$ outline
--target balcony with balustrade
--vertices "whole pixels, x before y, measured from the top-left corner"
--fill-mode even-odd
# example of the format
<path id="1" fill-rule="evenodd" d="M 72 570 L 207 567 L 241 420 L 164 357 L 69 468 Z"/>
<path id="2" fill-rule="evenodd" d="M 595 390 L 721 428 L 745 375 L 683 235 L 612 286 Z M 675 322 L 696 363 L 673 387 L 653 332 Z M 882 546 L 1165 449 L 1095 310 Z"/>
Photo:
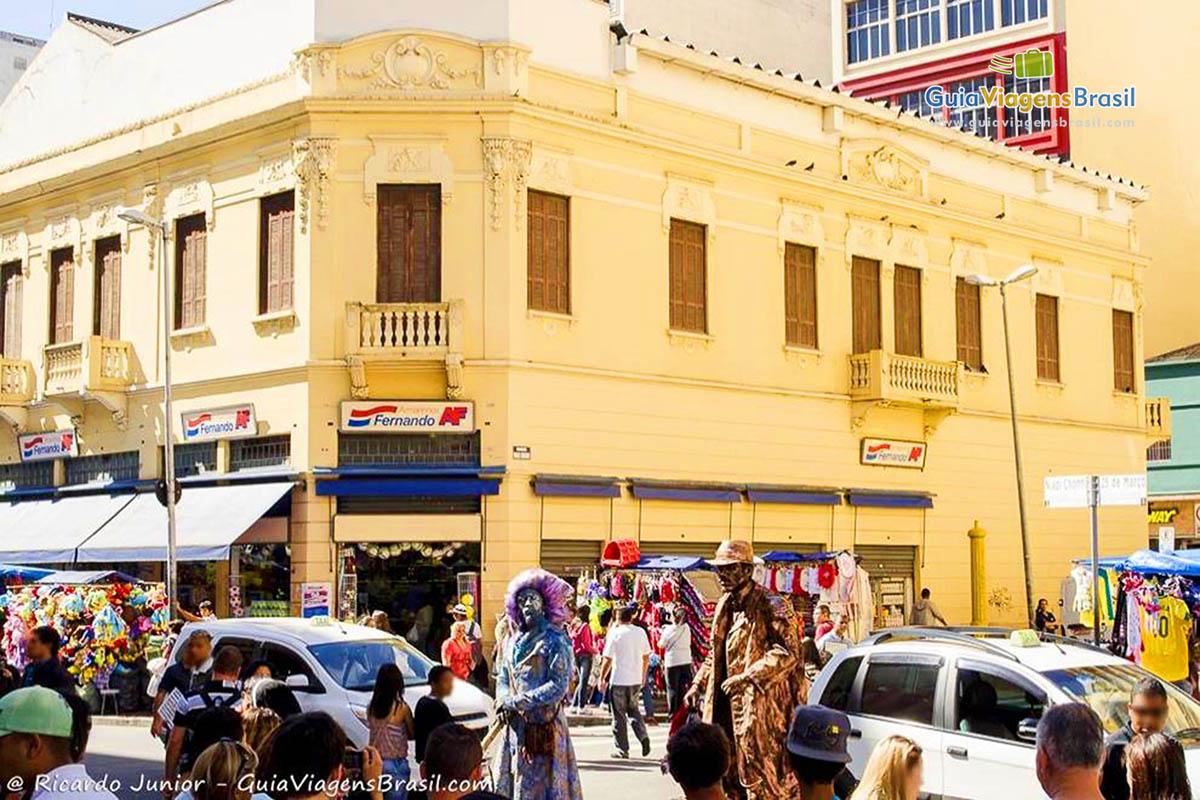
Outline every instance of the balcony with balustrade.
<path id="1" fill-rule="evenodd" d="M 920 409 L 925 412 L 926 428 L 934 427 L 946 416 L 957 411 L 960 405 L 960 393 L 962 385 L 962 365 L 957 362 L 936 361 L 920 357 L 900 355 L 874 349 L 868 353 L 854 354 L 849 357 L 849 393 L 851 400 L 862 411 L 856 411 L 853 418 L 858 425 L 865 419 L 865 409 L 873 407 L 904 407 Z"/>
<path id="2" fill-rule="evenodd" d="M 91 336 L 81 341 L 49 345 L 44 348 L 44 379 L 43 394 L 50 400 L 61 400 L 74 397 L 98 401 L 111 411 L 118 425 L 124 426 L 126 413 L 126 391 L 134 384 L 135 376 L 134 354 L 132 342 L 108 339 L 100 336 Z"/>
<path id="3" fill-rule="evenodd" d="M 419 303 L 371 303 L 347 302 L 346 307 L 346 360 L 351 372 L 352 395 L 359 398 L 369 397 L 367 367 L 372 364 L 418 363 L 422 362 L 445 364 L 447 376 L 447 397 L 454 398 L 461 396 L 461 369 L 463 301 Z"/>
<path id="4" fill-rule="evenodd" d="M 1147 440 L 1151 443 L 1163 441 L 1170 439 L 1172 434 L 1172 426 L 1170 398 L 1166 397 L 1147 397 L 1144 401 L 1144 424 Z"/>
<path id="5" fill-rule="evenodd" d="M 21 427 L 24 423 L 26 415 L 25 406 L 34 400 L 36 392 L 36 380 L 33 366 L 29 361 L 17 359 L 0 358 L 0 416 L 14 426 Z"/>

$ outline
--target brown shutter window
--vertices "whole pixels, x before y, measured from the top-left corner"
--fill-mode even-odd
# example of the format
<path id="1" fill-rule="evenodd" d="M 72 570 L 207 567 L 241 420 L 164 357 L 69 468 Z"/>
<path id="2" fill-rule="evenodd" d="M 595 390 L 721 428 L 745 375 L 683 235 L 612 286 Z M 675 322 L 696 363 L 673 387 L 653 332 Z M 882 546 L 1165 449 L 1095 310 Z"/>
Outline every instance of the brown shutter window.
<path id="1" fill-rule="evenodd" d="M 21 262 L 12 262 L 0 266 L 0 356 L 12 359 L 19 359 L 21 350 L 21 331 L 23 280 Z"/>
<path id="2" fill-rule="evenodd" d="M 881 348 L 880 261 L 856 256 L 852 258 L 852 344 L 854 353 L 865 353 Z"/>
<path id="3" fill-rule="evenodd" d="M 1131 393 L 1135 392 L 1134 347 L 1133 313 L 1114 309 L 1112 313 L 1114 371 L 1114 387 L 1117 391 Z"/>
<path id="4" fill-rule="evenodd" d="M 441 186 L 435 185 L 379 185 L 377 191 L 377 282 L 376 301 L 382 303 L 427 303 L 440 301 Z"/>
<path id="5" fill-rule="evenodd" d="M 530 309 L 566 314 L 570 314 L 569 283 L 569 205 L 567 197 L 530 190 L 528 194 L 527 267 L 527 302 Z"/>
<path id="6" fill-rule="evenodd" d="M 896 354 L 919 357 L 923 355 L 921 300 L 921 270 L 911 267 L 896 265 L 894 277 L 895 348 Z"/>
<path id="7" fill-rule="evenodd" d="M 670 225 L 670 327 L 675 330 L 707 333 L 706 298 L 706 225 L 672 219 Z"/>
<path id="8" fill-rule="evenodd" d="M 121 252 L 121 244 L 119 235 L 98 240 L 95 245 L 95 278 L 93 312 L 93 331 L 96 335 L 115 340 L 120 338 Z"/>
<path id="9" fill-rule="evenodd" d="M 175 265 L 175 303 L 174 320 L 176 329 L 202 326 L 205 322 L 206 278 L 206 223 L 204 214 L 198 214 L 176 220 Z"/>
<path id="10" fill-rule="evenodd" d="M 980 287 L 967 282 L 963 277 L 957 277 L 956 285 L 957 358 L 968 369 L 975 371 L 982 371 Z"/>
<path id="11" fill-rule="evenodd" d="M 261 199 L 260 211 L 259 313 L 264 314 L 289 310 L 293 307 L 294 264 L 293 260 L 294 192 L 289 191 Z"/>
<path id="12" fill-rule="evenodd" d="M 1046 295 L 1038 294 L 1036 298 L 1036 331 L 1037 375 L 1039 379 L 1056 382 L 1060 381 L 1058 314 L 1058 298 Z"/>
<path id="13" fill-rule="evenodd" d="M 73 295 L 74 259 L 73 248 L 62 248 L 51 252 L 50 260 L 51 270 L 50 277 L 51 281 L 50 336 L 51 344 L 63 344 L 73 341 Z"/>
<path id="14" fill-rule="evenodd" d="M 790 243 L 785 246 L 784 272 L 786 344 L 794 346 L 814 349 L 818 347 L 817 331 L 816 248 Z"/>

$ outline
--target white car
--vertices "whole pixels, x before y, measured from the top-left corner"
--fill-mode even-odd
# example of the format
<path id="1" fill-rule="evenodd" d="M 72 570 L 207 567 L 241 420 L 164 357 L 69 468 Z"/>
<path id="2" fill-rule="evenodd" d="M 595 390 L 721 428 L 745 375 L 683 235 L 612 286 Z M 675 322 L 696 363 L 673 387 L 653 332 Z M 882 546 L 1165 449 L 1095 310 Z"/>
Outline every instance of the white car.
<path id="1" fill-rule="evenodd" d="M 1038 719 L 1050 705 L 1083 701 L 1097 712 L 1109 733 L 1128 721 L 1127 706 L 1132 686 L 1150 672 L 1087 643 L 1044 635 L 1023 646 L 1002 629 L 903 628 L 877 633 L 833 656 L 811 688 L 808 701 L 844 711 L 851 719 L 849 776 L 857 781 L 876 743 L 893 734 L 905 736 L 919 744 L 924 752 L 922 797 L 986 800 L 1045 797 L 1036 779 L 1034 738 Z M 1200 704 L 1170 684 L 1165 684 L 1170 700 L 1166 731 L 1182 741 L 1193 786 L 1200 790 Z"/>
<path id="2" fill-rule="evenodd" d="M 352 743 L 359 748 L 367 744 L 366 710 L 379 666 L 396 662 L 405 678 L 405 700 L 414 711 L 419 698 L 429 693 L 427 673 L 436 664 L 402 638 L 375 629 L 326 619 L 276 618 L 206 619 L 185 625 L 167 662 L 172 664 L 180 657 L 181 647 L 193 630 L 207 630 L 213 637 L 213 653 L 227 645 L 235 646 L 242 652 L 244 663 L 259 659 L 268 661 L 276 677 L 291 687 L 304 711 L 326 711 L 339 723 Z M 455 720 L 483 736 L 493 720 L 493 699 L 476 687 L 456 678 L 446 703 Z M 415 770 L 415 747 L 409 746 L 409 758 Z"/>

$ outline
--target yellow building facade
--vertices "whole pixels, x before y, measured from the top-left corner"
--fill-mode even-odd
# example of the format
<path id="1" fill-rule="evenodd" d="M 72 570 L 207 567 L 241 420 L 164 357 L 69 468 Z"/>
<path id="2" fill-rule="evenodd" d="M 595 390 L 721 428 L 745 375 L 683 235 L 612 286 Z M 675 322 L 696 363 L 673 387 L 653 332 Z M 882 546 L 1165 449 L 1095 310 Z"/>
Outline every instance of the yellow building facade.
<path id="1" fill-rule="evenodd" d="M 262 72 L 187 105 L 172 106 L 52 150 L 0 162 L 0 263 L 20 287 L 17 350 L 6 349 L 0 410 L 17 432 L 0 434 L 0 464 L 20 462 L 19 434 L 74 429 L 79 457 L 134 452 L 140 481 L 161 476 L 163 440 L 159 246 L 154 232 L 119 220 L 117 208 L 135 205 L 171 223 L 166 268 L 190 285 L 188 318 L 171 333 L 176 407 L 182 415 L 253 404 L 255 435 L 297 482 L 288 508 L 250 531 L 290 546 L 293 611 L 305 583 L 338 583 L 352 551 L 464 543 L 478 547 L 484 619 L 499 610 L 508 579 L 528 565 L 577 566 L 597 557 L 604 540 L 632 537 L 648 552 L 708 554 L 722 538 L 749 538 L 759 550 L 855 549 L 881 581 L 881 601 L 901 604 L 926 585 L 952 622 L 970 619 L 968 528 L 984 527 L 992 622 L 1020 621 L 1025 603 L 999 295 L 979 292 L 975 369 L 961 362 L 961 279 L 976 272 L 999 278 L 1030 262 L 1037 276 L 1009 289 L 1009 314 L 1029 509 L 1035 594 L 1056 599 L 1072 559 L 1088 554 L 1087 512 L 1043 510 L 1040 480 L 1050 474 L 1142 472 L 1151 425 L 1142 386 L 1114 386 L 1114 309 L 1134 320 L 1131 357 L 1140 377 L 1143 259 L 1130 223 L 1143 189 L 1050 162 L 809 84 L 640 34 L 614 43 L 603 3 L 575 0 L 552 11 L 516 0 L 546 16 L 488 33 L 447 10 L 428 9 L 429 20 L 362 25 L 362 35 L 297 35 L 276 72 Z M 375 489 L 347 467 L 371 462 L 369 442 L 351 454 L 348 409 L 419 401 L 471 409 L 474 468 L 456 471 L 480 491 L 427 509 L 409 484 L 403 501 L 380 498 L 413 474 L 393 467 L 397 451 L 378 450 Z M 536 203 L 548 196 L 559 210 L 567 273 L 553 311 L 531 307 L 530 248 L 544 248 Z M 1142 509 L 1103 510 L 1102 551 L 1125 553 L 1147 543 Z M 97 243 L 119 235 L 119 335 L 100 336 L 100 309 L 115 290 L 97 268 Z M 798 246 L 812 257 L 803 342 L 792 336 L 788 259 Z M 252 475 L 255 458 L 236 438 L 215 443 L 210 482 Z M 385 300 L 381 282 L 398 263 L 425 265 L 422 301 Z M 118 53 L 202 24 L 220 7 L 104 47 Z M 291 304 L 262 299 L 279 277 L 263 259 L 288 242 Z M 441 480 L 459 441 L 401 451 L 428 455 L 420 480 Z M 176 220 L 203 214 L 202 255 L 182 247 Z M 292 192 L 286 239 L 275 240 L 265 207 Z M 678 279 L 674 231 L 691 231 L 688 287 Z M 1039 296 L 1054 300 L 1054 353 L 1038 331 Z M 68 342 L 61 339 L 65 273 L 74 279 Z M 437 202 L 391 204 L 409 186 Z M 369 559 L 356 572 L 360 597 L 372 590 Z M 71 484 L 69 459 L 54 462 L 54 484 Z M 1038 355 L 1053 359 L 1058 379 L 1039 378 Z M 866 319 L 876 342 L 862 348 L 855 320 Z M 0 116 L 21 112 L 20 85 Z M 380 227 L 433 236 L 388 239 Z M 179 418 L 171 434 L 187 444 Z"/>

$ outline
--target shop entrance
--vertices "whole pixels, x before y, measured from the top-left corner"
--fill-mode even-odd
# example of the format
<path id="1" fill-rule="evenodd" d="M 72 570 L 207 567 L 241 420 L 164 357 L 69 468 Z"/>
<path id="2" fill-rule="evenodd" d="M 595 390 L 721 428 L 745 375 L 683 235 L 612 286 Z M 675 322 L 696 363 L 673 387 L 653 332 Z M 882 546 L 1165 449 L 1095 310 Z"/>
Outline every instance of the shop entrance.
<path id="1" fill-rule="evenodd" d="M 912 606 L 915 598 L 917 548 L 913 546 L 883 545 L 859 545 L 855 546 L 854 551 L 860 558 L 860 563 L 869 575 L 875 609 L 873 628 L 891 628 L 905 626 L 911 617 Z"/>
<path id="2" fill-rule="evenodd" d="M 448 612 L 458 601 L 458 574 L 467 572 L 479 573 L 481 565 L 481 547 L 479 543 L 422 543 L 406 542 L 390 544 L 358 543 L 344 546 L 341 562 L 345 571 L 353 570 L 357 611 L 361 617 L 380 609 L 386 613 L 393 632 L 402 635 L 413 645 L 439 662 L 441 644 L 447 638 L 452 620 Z"/>

